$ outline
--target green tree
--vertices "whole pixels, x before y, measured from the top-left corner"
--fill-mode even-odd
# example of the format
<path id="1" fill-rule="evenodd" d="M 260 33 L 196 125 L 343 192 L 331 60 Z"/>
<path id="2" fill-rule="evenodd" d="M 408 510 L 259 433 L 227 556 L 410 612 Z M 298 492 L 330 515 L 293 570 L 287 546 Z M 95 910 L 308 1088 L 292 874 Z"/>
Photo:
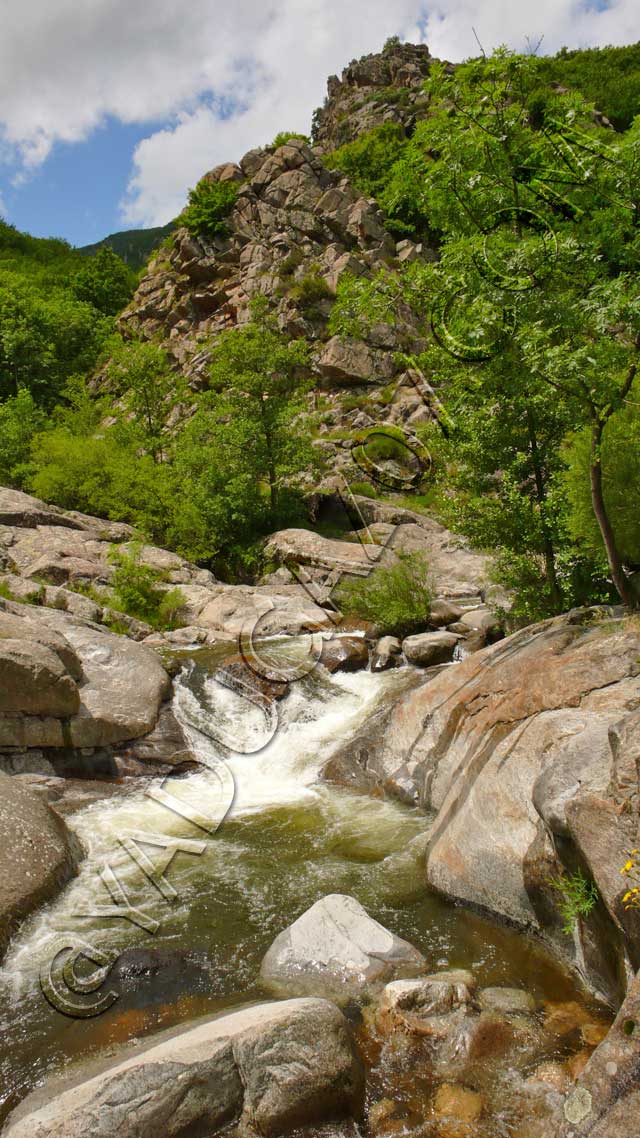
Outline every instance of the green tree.
<path id="1" fill-rule="evenodd" d="M 95 256 L 86 259 L 86 263 L 78 271 L 72 281 L 72 290 L 76 297 L 93 305 L 97 310 L 105 315 L 116 315 L 129 303 L 137 282 L 137 276 L 112 249 L 106 246 L 98 251 Z"/>
<path id="2" fill-rule="evenodd" d="M 503 427 L 528 424 L 534 407 L 535 438 L 528 432 L 529 495 L 538 512 L 549 586 L 553 590 L 551 534 L 547 496 L 558 432 L 589 425 L 591 502 L 616 590 L 627 605 L 635 604 L 608 514 L 601 459 L 603 433 L 610 418 L 618 413 L 632 394 L 640 345 L 640 285 L 636 271 L 639 240 L 637 220 L 640 197 L 640 124 L 621 139 L 593 124 L 590 106 L 579 95 L 550 90 L 542 85 L 535 60 L 501 51 L 490 58 L 462 66 L 451 77 L 434 67 L 430 83 L 430 118 L 418 126 L 406 155 L 394 168 L 394 177 L 420 170 L 422 186 L 413 202 L 440 236 L 441 256 L 438 266 L 413 265 L 403 274 L 400 292 L 430 319 L 435 342 L 430 361 L 434 376 L 442 372 L 468 370 L 477 391 L 474 406 L 486 398 L 493 403 L 499 381 L 504 389 L 495 409 Z M 355 300 L 361 311 L 386 291 L 376 281 Z M 541 439 L 548 438 L 547 457 L 536 472 Z M 521 477 L 510 485 L 517 490 L 528 482 Z M 494 474 L 508 484 L 498 462 Z M 391 286 L 386 288 L 390 307 L 395 300 Z"/>
<path id="3" fill-rule="evenodd" d="M 186 497 L 196 504 L 199 514 L 206 519 L 211 532 L 217 535 L 220 550 L 230 564 L 243 560 L 243 553 L 261 536 L 274 529 L 299 509 L 296 489 L 302 477 L 314 468 L 314 449 L 311 444 L 305 395 L 310 387 L 308 346 L 302 341 L 287 341 L 268 312 L 264 300 L 253 302 L 251 322 L 223 334 L 214 348 L 211 369 L 211 390 L 202 397 L 198 411 L 183 428 L 176 443 L 176 471 Z"/>
<path id="4" fill-rule="evenodd" d="M 18 394 L 0 405 L 0 485 L 21 486 L 28 475 L 32 440 L 35 434 L 43 430 L 47 422 L 47 415 L 37 407 L 30 392 L 22 388 Z"/>
<path id="5" fill-rule="evenodd" d="M 111 355 L 106 374 L 112 385 L 115 395 L 121 399 L 124 412 L 138 430 L 143 446 L 156 464 L 164 460 L 167 441 L 167 422 L 171 412 L 180 401 L 187 398 L 187 387 L 180 375 L 172 371 L 165 351 L 156 343 L 140 341 L 123 341 L 118 338 L 110 342 L 109 348 Z"/>

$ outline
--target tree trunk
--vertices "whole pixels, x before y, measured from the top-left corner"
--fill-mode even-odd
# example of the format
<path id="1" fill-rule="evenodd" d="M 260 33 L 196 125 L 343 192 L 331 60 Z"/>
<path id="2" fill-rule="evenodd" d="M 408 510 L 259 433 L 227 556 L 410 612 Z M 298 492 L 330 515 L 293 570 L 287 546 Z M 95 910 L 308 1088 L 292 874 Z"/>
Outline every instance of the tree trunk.
<path id="1" fill-rule="evenodd" d="M 599 419 L 592 424 L 590 475 L 591 494 L 593 510 L 601 532 L 614 585 L 624 605 L 630 608 L 638 608 L 639 601 L 630 585 L 625 573 L 617 547 L 614 534 L 604 500 L 602 470 L 600 453 L 604 424 Z"/>

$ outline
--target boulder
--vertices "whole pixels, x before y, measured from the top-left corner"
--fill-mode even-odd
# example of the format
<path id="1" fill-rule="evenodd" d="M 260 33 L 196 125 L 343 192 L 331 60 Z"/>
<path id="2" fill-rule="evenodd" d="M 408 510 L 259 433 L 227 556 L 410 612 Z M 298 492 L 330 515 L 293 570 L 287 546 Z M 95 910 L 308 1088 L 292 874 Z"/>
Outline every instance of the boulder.
<path id="1" fill-rule="evenodd" d="M 386 670 L 397 666 L 402 663 L 402 648 L 400 640 L 392 636 L 384 636 L 376 643 L 372 653 L 371 662 L 371 668 L 372 672 L 377 672 Z"/>
<path id="2" fill-rule="evenodd" d="M 76 714 L 80 707 L 80 697 L 77 684 L 67 671 L 60 657 L 50 648 L 34 640 L 20 641 L 2 637 L 0 641 L 0 714 L 17 713 L 58 718 L 66 718 Z"/>
<path id="3" fill-rule="evenodd" d="M 0 957 L 4 955 L 9 939 L 24 918 L 40 905 L 50 900 L 64 884 L 74 876 L 82 853 L 79 844 L 67 829 L 64 822 L 47 804 L 40 795 L 20 779 L 0 773 Z"/>
<path id="4" fill-rule="evenodd" d="M 374 383 L 384 381 L 388 382 L 395 370 L 392 355 L 373 351 L 362 341 L 336 335 L 328 341 L 319 358 L 318 366 L 322 375 L 335 381 L 351 383 Z"/>
<path id="5" fill-rule="evenodd" d="M 150 649 L 57 610 L 0 602 L 0 667 L 7 683 L 0 704 L 0 749 L 41 748 L 73 749 L 106 747 L 148 734 L 156 726 L 161 706 L 171 689 L 170 679 L 156 654 Z M 20 652 L 12 645 L 18 636 L 22 642 Z"/>
<path id="6" fill-rule="evenodd" d="M 259 1004 L 157 1035 L 143 1046 L 127 1049 L 117 1058 L 77 1066 L 69 1077 L 49 1083 L 29 1096 L 9 1118 L 3 1138 L 104 1138 L 158 1138 L 180 1138 L 187 1134 L 217 1134 L 230 1123 L 237 1123 L 239 1134 L 259 1134 L 271 1138 L 308 1124 L 319 1124 L 362 1111 L 363 1075 L 345 1020 L 337 1008 L 323 1000 L 292 1000 L 279 1003 Z"/>
<path id="7" fill-rule="evenodd" d="M 332 674 L 338 671 L 354 672 L 367 668 L 369 661 L 369 654 L 367 642 L 364 637 L 341 635 L 337 634 L 324 642 L 320 659 L 321 664 Z"/>
<path id="8" fill-rule="evenodd" d="M 432 974 L 423 978 L 394 981 L 386 985 L 376 1009 L 375 1018 L 376 1028 L 384 1036 L 397 1029 L 419 1035 L 430 1035 L 434 1033 L 433 1017 L 444 1017 L 461 1010 L 465 1012 L 473 1007 L 474 1000 L 475 982 L 473 975 L 464 970 Z"/>
<path id="9" fill-rule="evenodd" d="M 321 995 L 343 1002 L 362 997 L 375 988 L 397 977 L 416 976 L 425 970 L 426 962 L 421 953 L 407 942 L 397 937 L 368 915 L 365 909 L 352 897 L 337 894 L 328 896 L 317 902 L 275 940 L 262 961 L 260 976 L 265 987 L 276 994 Z"/>
<path id="10" fill-rule="evenodd" d="M 461 638 L 456 634 L 445 631 L 423 633 L 407 637 L 402 643 L 402 650 L 409 663 L 422 667 L 428 667 L 451 662 L 453 658 L 456 646 Z"/>
<path id="11" fill-rule="evenodd" d="M 115 751 L 115 763 L 119 775 L 146 774 L 152 777 L 164 770 L 197 763 L 197 757 L 186 738 L 183 730 L 168 703 L 161 708 L 157 723 L 150 733 L 130 742 L 118 746 Z"/>
<path id="12" fill-rule="evenodd" d="M 430 610 L 429 622 L 432 627 L 437 629 L 445 627 L 452 624 L 457 621 L 463 616 L 464 610 L 453 602 L 444 598 L 437 598 L 433 600 Z"/>
<path id="13" fill-rule="evenodd" d="M 504 1014 L 532 1014 L 536 1009 L 535 999 L 527 992 L 521 989 L 516 989 L 496 987 L 484 988 L 479 994 L 478 999 L 479 1006 L 482 1010 L 498 1012 Z"/>

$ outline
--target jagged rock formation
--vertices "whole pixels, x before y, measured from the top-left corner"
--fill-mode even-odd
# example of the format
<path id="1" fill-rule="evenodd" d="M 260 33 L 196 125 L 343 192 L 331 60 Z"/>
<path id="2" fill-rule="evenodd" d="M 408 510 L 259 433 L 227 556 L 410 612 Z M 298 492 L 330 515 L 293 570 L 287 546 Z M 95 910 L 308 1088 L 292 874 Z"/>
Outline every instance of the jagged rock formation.
<path id="1" fill-rule="evenodd" d="M 430 72 L 431 58 L 427 45 L 399 44 L 387 47 L 382 53 L 369 55 L 353 61 L 343 71 L 340 79 L 332 75 L 328 81 L 328 94 L 324 106 L 315 112 L 313 120 L 313 141 L 328 150 L 334 149 L 357 138 L 361 134 L 383 123 L 396 123 L 409 133 L 419 118 L 423 117 L 428 105 L 428 98 L 423 89 L 423 85 Z"/>
<path id="2" fill-rule="evenodd" d="M 229 235 L 209 239 L 193 237 L 184 227 L 176 230 L 173 249 L 163 249 L 153 260 L 131 304 L 120 317 L 119 326 L 124 335 L 161 336 L 170 355 L 195 387 L 205 385 L 210 343 L 224 330 L 247 321 L 249 300 L 261 294 L 274 300 L 280 326 L 290 337 L 304 337 L 317 346 L 316 361 L 318 378 L 334 383 L 388 382 L 397 371 L 393 359 L 394 350 L 419 346 L 420 332 L 407 308 L 405 326 L 375 329 L 368 344 L 330 340 L 326 327 L 337 282 L 344 271 L 363 276 L 395 263 L 396 243 L 384 228 L 382 215 L 375 202 L 364 199 L 343 175 L 325 169 L 318 153 L 294 138 L 286 146 L 248 152 L 238 166 L 226 165 L 209 172 L 208 180 L 233 180 L 239 183 L 238 201 L 228 219 Z"/>
<path id="3" fill-rule="evenodd" d="M 120 318 L 119 327 L 124 337 L 160 338 L 174 364 L 197 390 L 206 387 L 212 345 L 221 332 L 248 320 L 250 299 L 262 294 L 270 298 L 283 331 L 291 337 L 306 337 L 314 349 L 314 372 L 323 394 L 321 435 L 330 436 L 332 429 L 362 429 L 382 421 L 413 424 L 432 417 L 428 383 L 417 389 L 415 380 L 395 358 L 396 352 L 415 353 L 425 346 L 425 329 L 406 305 L 394 325 L 375 325 L 362 341 L 331 335 L 327 327 L 339 278 L 344 271 L 362 277 L 433 252 L 406 240 L 397 242 L 384 227 L 384 218 L 375 201 L 364 198 L 345 175 L 324 167 L 323 152 L 375 125 L 393 120 L 409 131 L 416 117 L 426 114 L 427 99 L 421 87 L 429 71 L 430 56 L 426 45 L 398 45 L 379 55 L 369 56 L 345 69 L 342 80 L 331 78 L 326 106 L 317 113 L 318 146 L 310 147 L 296 138 L 276 150 L 272 147 L 250 151 L 238 164 L 221 165 L 204 176 L 207 181 L 231 180 L 238 184 L 238 199 L 228 219 L 228 234 L 210 239 L 192 236 L 185 227 L 176 229 L 172 241 L 154 256 L 133 300 Z M 330 438 L 317 442 L 333 462 L 336 452 L 341 466 L 349 460 L 338 443 Z M 393 380 L 397 395 L 378 398 Z M 343 407 L 346 386 L 351 403 Z"/>

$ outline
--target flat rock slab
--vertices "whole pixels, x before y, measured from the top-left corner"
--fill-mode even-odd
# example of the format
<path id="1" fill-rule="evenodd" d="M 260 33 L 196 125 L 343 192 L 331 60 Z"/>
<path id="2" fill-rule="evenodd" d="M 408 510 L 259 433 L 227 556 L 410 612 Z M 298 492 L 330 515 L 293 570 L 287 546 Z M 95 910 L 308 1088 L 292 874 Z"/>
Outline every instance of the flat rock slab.
<path id="1" fill-rule="evenodd" d="M 48 1084 L 30 1095 L 10 1117 L 3 1138 L 139 1138 L 182 1138 L 187 1134 L 214 1134 L 227 1123 L 239 1122 L 239 1133 L 255 1133 L 271 1138 L 296 1127 L 360 1113 L 363 1096 L 363 1073 L 351 1040 L 347 1022 L 337 1008 L 324 1000 L 294 1000 L 249 1006 L 233 1013 L 197 1022 L 193 1027 L 164 1032 L 145 1046 L 107 1063 L 95 1062 L 76 1067 L 71 1077 Z"/>
<path id="2" fill-rule="evenodd" d="M 426 971 L 426 961 L 420 952 L 409 943 L 396 936 L 368 915 L 362 905 L 350 896 L 334 894 L 321 899 L 276 938 L 263 960 L 260 973 L 263 984 L 276 994 L 302 995 L 317 994 L 343 1002 L 365 995 L 370 989 L 398 978 L 413 977 Z"/>

